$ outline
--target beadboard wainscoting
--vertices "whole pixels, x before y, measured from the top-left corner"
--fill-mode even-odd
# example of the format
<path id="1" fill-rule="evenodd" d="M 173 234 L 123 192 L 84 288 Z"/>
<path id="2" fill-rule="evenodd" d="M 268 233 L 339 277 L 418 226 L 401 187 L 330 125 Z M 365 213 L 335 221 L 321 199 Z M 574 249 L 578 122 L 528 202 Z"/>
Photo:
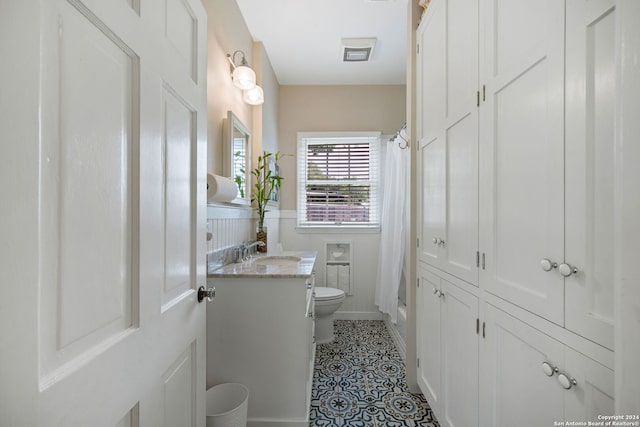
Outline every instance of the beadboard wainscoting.
<path id="1" fill-rule="evenodd" d="M 279 214 L 280 218 L 280 240 L 285 250 L 310 250 L 318 252 L 315 268 L 316 286 L 326 286 L 326 261 L 325 246 L 326 242 L 347 240 L 353 242 L 351 266 L 353 282 L 351 288 L 352 295 L 348 295 L 340 308 L 335 314 L 335 319 L 352 320 L 383 320 L 382 314 L 374 303 L 380 236 L 379 230 L 364 229 L 360 230 L 345 227 L 341 228 L 315 229 L 303 230 L 297 228 L 297 218 L 295 210 L 281 210 Z"/>
<path id="2" fill-rule="evenodd" d="M 243 242 L 256 239 L 256 229 L 257 221 L 254 210 L 248 207 L 222 204 L 209 204 L 207 208 L 207 232 L 211 233 L 212 237 L 207 243 L 207 254 L 233 246 L 237 245 Z M 277 208 L 273 208 L 266 216 L 265 222 L 268 229 L 268 252 L 275 252 L 279 241 L 279 217 Z"/>

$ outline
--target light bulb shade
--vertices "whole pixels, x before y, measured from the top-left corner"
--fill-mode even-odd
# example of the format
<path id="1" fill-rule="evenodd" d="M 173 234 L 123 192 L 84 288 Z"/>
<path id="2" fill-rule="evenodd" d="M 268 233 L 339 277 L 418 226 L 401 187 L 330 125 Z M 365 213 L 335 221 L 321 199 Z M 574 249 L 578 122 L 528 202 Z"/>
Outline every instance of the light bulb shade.
<path id="1" fill-rule="evenodd" d="M 260 86 L 256 85 L 254 88 L 244 91 L 243 99 L 247 104 L 254 105 L 260 105 L 264 103 L 264 94 L 262 89 Z"/>
<path id="2" fill-rule="evenodd" d="M 256 85 L 256 74 L 251 68 L 247 66 L 242 65 L 235 68 L 232 74 L 233 84 L 240 89 L 245 90 L 253 89 Z"/>

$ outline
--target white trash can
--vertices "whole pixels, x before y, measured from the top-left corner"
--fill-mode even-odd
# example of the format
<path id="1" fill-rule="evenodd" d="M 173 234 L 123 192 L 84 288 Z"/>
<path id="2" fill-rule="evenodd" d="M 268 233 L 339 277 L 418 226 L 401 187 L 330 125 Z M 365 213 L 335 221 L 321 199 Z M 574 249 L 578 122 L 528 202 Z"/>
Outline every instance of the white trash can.
<path id="1" fill-rule="evenodd" d="M 206 427 L 246 427 L 247 419 L 247 412 L 249 391 L 246 386 L 238 383 L 224 383 L 214 386 L 206 391 L 207 410 L 206 411 L 207 418 Z"/>

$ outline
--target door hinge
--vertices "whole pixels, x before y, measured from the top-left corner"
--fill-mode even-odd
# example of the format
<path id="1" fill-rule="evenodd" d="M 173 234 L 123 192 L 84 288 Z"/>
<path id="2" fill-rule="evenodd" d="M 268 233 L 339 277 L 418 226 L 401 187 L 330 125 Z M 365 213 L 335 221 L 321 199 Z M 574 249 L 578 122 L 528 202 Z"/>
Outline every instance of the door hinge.
<path id="1" fill-rule="evenodd" d="M 477 318 L 476 321 L 476 332 L 479 336 L 479 331 L 480 327 L 479 318 Z"/>
<path id="2" fill-rule="evenodd" d="M 420 283 L 419 278 L 417 278 L 417 286 L 419 289 Z"/>
<path id="3" fill-rule="evenodd" d="M 486 325 L 484 321 L 482 324 L 482 337 L 485 338 L 486 336 Z"/>
<path id="4" fill-rule="evenodd" d="M 486 99 L 486 87 L 487 86 L 483 85 L 482 90 L 482 97 L 483 103 Z"/>
<path id="5" fill-rule="evenodd" d="M 417 358 L 417 366 L 419 369 L 420 365 L 420 360 L 421 359 Z"/>
<path id="6" fill-rule="evenodd" d="M 480 254 L 478 250 L 476 253 L 476 265 L 479 269 L 480 263 Z"/>
<path id="7" fill-rule="evenodd" d="M 420 246 L 420 242 L 418 237 L 417 239 L 417 248 L 421 247 Z"/>
<path id="8" fill-rule="evenodd" d="M 420 46 L 418 43 L 416 46 L 417 50 L 417 54 L 421 53 L 420 52 Z"/>
<path id="9" fill-rule="evenodd" d="M 480 101 L 480 93 L 481 92 L 477 91 L 477 107 L 479 107 Z"/>
<path id="10" fill-rule="evenodd" d="M 485 259 L 485 253 L 482 253 L 482 268 L 484 271 L 486 266 Z"/>

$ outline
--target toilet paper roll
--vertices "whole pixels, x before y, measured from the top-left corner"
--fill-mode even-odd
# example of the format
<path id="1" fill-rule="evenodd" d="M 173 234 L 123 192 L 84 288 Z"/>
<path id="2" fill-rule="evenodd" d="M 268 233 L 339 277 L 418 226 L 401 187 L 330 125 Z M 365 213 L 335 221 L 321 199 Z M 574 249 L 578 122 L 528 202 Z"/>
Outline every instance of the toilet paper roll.
<path id="1" fill-rule="evenodd" d="M 346 295 L 351 295 L 350 278 L 350 265 L 339 265 L 337 274 L 338 278 L 338 288 L 344 291 Z"/>
<path id="2" fill-rule="evenodd" d="M 334 265 L 327 265 L 326 268 L 326 287 L 338 288 L 338 266 Z"/>
<path id="3" fill-rule="evenodd" d="M 237 196 L 238 192 L 238 188 L 235 182 L 229 178 L 224 177 L 212 174 L 207 174 L 207 200 L 213 202 L 226 202 L 234 200 Z"/>

